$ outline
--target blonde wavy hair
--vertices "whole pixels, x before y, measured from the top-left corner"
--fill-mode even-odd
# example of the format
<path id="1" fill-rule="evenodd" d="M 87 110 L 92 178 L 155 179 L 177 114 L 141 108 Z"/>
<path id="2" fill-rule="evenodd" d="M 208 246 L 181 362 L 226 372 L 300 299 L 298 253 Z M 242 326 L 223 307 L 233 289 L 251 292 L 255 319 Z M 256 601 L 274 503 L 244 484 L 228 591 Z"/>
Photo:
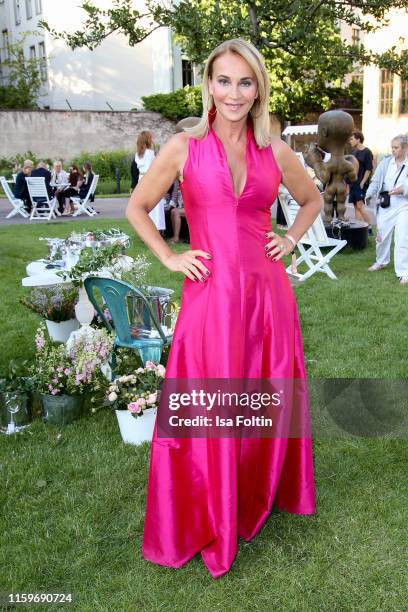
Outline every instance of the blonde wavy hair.
<path id="1" fill-rule="evenodd" d="M 259 148 L 267 147 L 271 141 L 269 107 L 269 100 L 270 86 L 268 73 L 265 67 L 263 58 L 254 45 L 240 38 L 226 41 L 217 46 L 208 57 L 203 74 L 202 89 L 203 115 L 199 123 L 193 127 L 183 129 L 190 135 L 198 139 L 202 139 L 208 134 L 209 126 L 208 114 L 213 107 L 214 103 L 213 97 L 209 91 L 209 81 L 212 77 L 213 65 L 214 61 L 220 56 L 226 53 L 234 53 L 240 56 L 247 62 L 254 72 L 257 81 L 258 91 L 258 96 L 255 100 L 249 114 L 252 119 L 255 139 Z"/>

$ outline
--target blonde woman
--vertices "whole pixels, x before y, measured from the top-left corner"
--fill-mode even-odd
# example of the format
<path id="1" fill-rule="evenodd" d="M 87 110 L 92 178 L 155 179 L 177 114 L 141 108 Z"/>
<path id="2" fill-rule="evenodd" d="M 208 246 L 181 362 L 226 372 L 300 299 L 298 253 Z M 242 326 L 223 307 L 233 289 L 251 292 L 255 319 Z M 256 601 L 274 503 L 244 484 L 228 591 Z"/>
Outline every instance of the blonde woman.
<path id="1" fill-rule="evenodd" d="M 149 169 L 155 157 L 153 146 L 153 140 L 152 133 L 147 130 L 143 130 L 139 135 L 137 139 L 135 162 L 139 171 L 139 180 L 142 179 Z M 149 215 L 155 225 L 157 230 L 165 230 L 165 220 L 164 207 L 165 201 L 162 197 L 150 212 Z"/>
<path id="2" fill-rule="evenodd" d="M 278 379 L 283 385 L 305 379 L 304 360 L 296 304 L 282 258 L 289 253 L 320 212 L 322 197 L 290 148 L 279 139 L 271 139 L 268 107 L 269 81 L 262 57 L 254 46 L 240 39 L 223 42 L 210 54 L 204 71 L 202 91 L 204 112 L 198 125 L 170 138 L 131 197 L 127 209 L 127 217 L 143 240 L 167 269 L 184 275 L 182 302 L 167 365 L 165 385 L 198 380 L 206 389 L 214 381 L 222 392 L 231 383 L 246 386 L 246 380 Z M 142 551 L 146 560 L 178 569 L 199 552 L 212 577 L 217 578 L 229 571 L 237 552 L 238 536 L 250 541 L 258 532 L 274 508 L 297 514 L 312 514 L 315 509 L 311 434 L 261 436 L 251 437 L 253 430 L 236 437 L 234 428 L 226 435 L 213 435 L 213 422 L 207 422 L 205 431 L 187 423 L 180 435 L 175 425 L 165 437 L 158 429 L 174 406 L 161 402 L 152 442 L 146 513 Z M 177 254 L 165 243 L 147 214 L 165 193 L 176 177 L 180 178 L 183 199 L 190 232 L 191 249 Z M 271 231 L 270 208 L 275 199 L 281 180 L 301 207 L 296 220 L 285 237 Z M 302 423 L 307 429 L 309 418 L 307 408 L 301 411 Z M 217 414 L 222 416 L 222 406 L 217 405 Z M 213 410 L 205 414 L 216 418 Z M 287 410 L 292 414 L 292 402 Z"/>

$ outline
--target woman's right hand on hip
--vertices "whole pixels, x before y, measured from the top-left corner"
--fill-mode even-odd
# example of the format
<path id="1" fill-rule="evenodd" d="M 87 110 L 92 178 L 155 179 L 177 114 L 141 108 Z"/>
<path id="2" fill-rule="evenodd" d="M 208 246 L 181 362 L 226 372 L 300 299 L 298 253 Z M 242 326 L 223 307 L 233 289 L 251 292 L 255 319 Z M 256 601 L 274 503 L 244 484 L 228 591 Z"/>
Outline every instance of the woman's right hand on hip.
<path id="1" fill-rule="evenodd" d="M 189 250 L 180 254 L 174 253 L 165 260 L 164 265 L 170 270 L 176 272 L 181 272 L 191 280 L 205 282 L 211 273 L 202 262 L 197 258 L 200 257 L 207 259 L 212 259 L 212 256 L 207 252 L 200 250 Z"/>

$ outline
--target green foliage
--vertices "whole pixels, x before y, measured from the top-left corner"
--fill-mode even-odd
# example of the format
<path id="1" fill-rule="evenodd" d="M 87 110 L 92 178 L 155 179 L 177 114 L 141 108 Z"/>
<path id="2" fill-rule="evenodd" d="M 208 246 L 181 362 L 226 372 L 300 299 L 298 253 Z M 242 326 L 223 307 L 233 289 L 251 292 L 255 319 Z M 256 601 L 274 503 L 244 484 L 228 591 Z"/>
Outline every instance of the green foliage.
<path id="1" fill-rule="evenodd" d="M 116 150 L 102 151 L 94 153 L 82 152 L 72 160 L 62 161 L 64 169 L 68 169 L 70 165 L 74 163 L 81 167 L 86 160 L 91 163 L 95 173 L 100 175 L 97 191 L 100 194 L 112 194 L 116 192 L 116 168 L 119 168 L 121 183 L 121 191 L 126 193 L 130 191 L 131 179 L 130 173 L 132 153 L 124 149 L 118 149 Z M 11 177 L 12 173 L 15 172 L 21 168 L 25 159 L 31 159 L 35 166 L 40 159 L 47 163 L 51 170 L 54 159 L 50 157 L 40 157 L 35 153 L 30 150 L 23 154 L 18 154 L 14 157 L 6 157 L 0 158 L 0 176 Z"/>
<path id="2" fill-rule="evenodd" d="M 88 247 L 82 249 L 77 264 L 67 271 L 56 272 L 64 279 L 70 279 L 75 286 L 82 286 L 83 280 L 85 276 L 115 264 L 122 254 L 122 245 L 118 243 L 100 247 L 96 250 Z"/>
<path id="3" fill-rule="evenodd" d="M 195 87 L 187 86 L 174 92 L 162 94 L 156 94 L 148 96 L 143 96 L 142 100 L 146 109 L 152 111 L 159 112 L 165 117 L 172 120 L 178 120 L 192 116 L 201 116 L 202 112 L 201 87 Z"/>
<path id="4" fill-rule="evenodd" d="M 7 50 L 2 50 L 1 64 L 2 64 L 3 81 L 0 85 L 0 109 L 34 109 L 38 107 L 37 102 L 39 97 L 42 84 L 41 74 L 42 64 L 42 60 L 25 58 L 23 48 L 27 33 L 24 33 L 13 43 L 8 44 Z"/>
<path id="5" fill-rule="evenodd" d="M 129 0 L 115 0 L 112 9 L 101 10 L 90 0 L 81 3 L 87 17 L 79 30 L 73 33 L 58 32 L 43 24 L 55 37 L 63 40 L 74 49 L 83 46 L 93 49 L 114 31 L 124 33 L 132 47 L 142 41 L 159 26 L 170 27 L 176 36 L 176 40 L 190 59 L 199 64 L 203 63 L 212 49 L 222 41 L 236 37 L 242 37 L 254 43 L 263 54 L 271 77 L 272 87 L 269 110 L 287 119 L 298 120 L 308 111 L 331 108 L 331 98 L 326 84 L 337 87 L 356 62 L 362 65 L 376 64 L 408 78 L 408 64 L 391 40 L 389 49 L 381 53 L 348 43 L 341 39 L 338 25 L 340 21 L 359 28 L 363 33 L 375 31 L 388 23 L 387 13 L 390 9 L 406 8 L 406 0 L 268 0 L 247 1 L 235 0 L 181 0 L 167 4 L 157 0 L 146 0 L 147 9 L 143 22 Z M 165 111 L 171 113 L 172 118 L 178 118 L 182 104 L 176 103 L 174 108 L 165 102 Z M 156 108 L 164 104 L 161 98 L 152 101 Z"/>
<path id="6" fill-rule="evenodd" d="M 131 176 L 130 172 L 132 155 L 128 150 L 122 149 L 115 150 L 103 151 L 92 153 L 84 151 L 71 162 L 76 164 L 81 168 L 84 162 L 90 162 L 93 168 L 95 173 L 100 175 L 100 179 L 114 179 L 116 169 L 119 169 L 121 178 L 130 180 Z"/>
<path id="7" fill-rule="evenodd" d="M 38 161 L 42 160 L 46 163 L 52 168 L 53 160 L 49 158 L 40 157 L 36 154 L 30 150 L 22 154 L 17 154 L 13 157 L 4 157 L 0 158 L 0 175 L 11 176 L 12 173 L 17 171 L 21 169 L 23 165 L 24 160 L 29 159 L 36 165 Z"/>

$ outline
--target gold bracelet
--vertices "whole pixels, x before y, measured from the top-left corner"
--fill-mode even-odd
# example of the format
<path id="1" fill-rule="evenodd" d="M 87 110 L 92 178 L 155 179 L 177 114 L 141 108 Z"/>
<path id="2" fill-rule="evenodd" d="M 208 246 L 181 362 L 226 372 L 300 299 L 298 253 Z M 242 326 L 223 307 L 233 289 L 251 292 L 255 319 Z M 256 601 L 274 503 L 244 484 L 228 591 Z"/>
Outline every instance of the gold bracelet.
<path id="1" fill-rule="evenodd" d="M 293 237 L 287 233 L 286 232 L 285 237 L 288 239 L 292 242 L 293 246 L 293 248 L 295 248 L 297 244 L 297 243 Z"/>

